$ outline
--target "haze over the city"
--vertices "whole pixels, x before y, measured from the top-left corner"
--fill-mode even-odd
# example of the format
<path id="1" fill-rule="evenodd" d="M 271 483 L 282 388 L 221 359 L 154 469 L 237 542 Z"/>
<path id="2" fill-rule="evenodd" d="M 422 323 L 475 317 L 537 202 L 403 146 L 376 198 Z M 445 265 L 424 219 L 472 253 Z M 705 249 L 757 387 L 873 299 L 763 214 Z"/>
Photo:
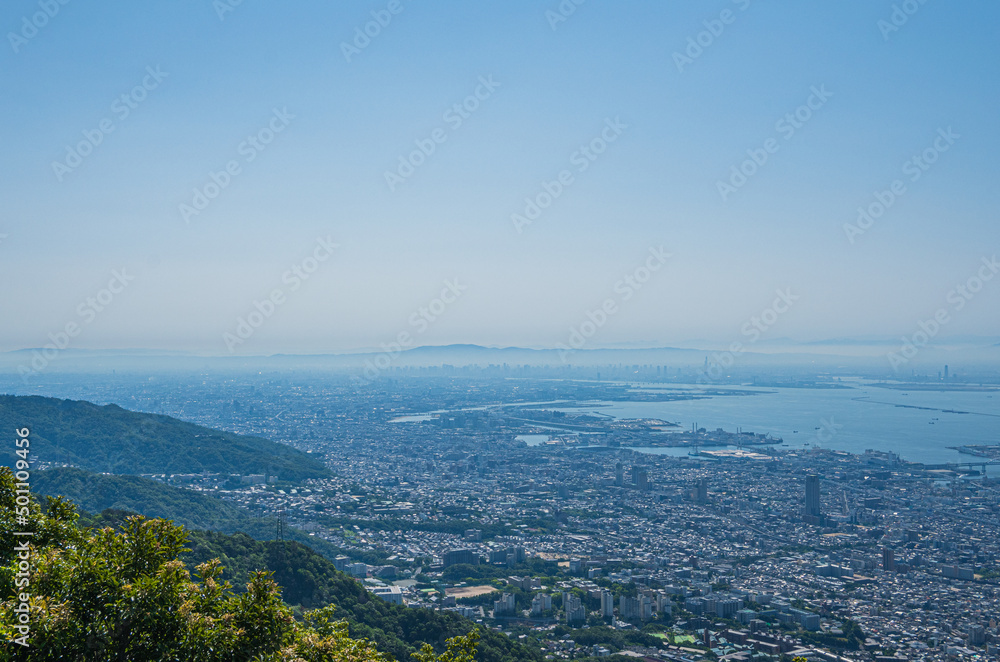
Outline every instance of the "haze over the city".
<path id="1" fill-rule="evenodd" d="M 783 294 L 794 302 L 760 333 L 764 342 L 911 336 L 941 308 L 949 313 L 934 342 L 967 336 L 996 343 L 1000 282 L 987 280 L 998 240 L 997 4 L 912 2 L 901 15 L 891 2 L 767 3 L 750 0 L 679 5 L 653 2 L 323 3 L 204 2 L 61 4 L 41 28 L 30 26 L 37 2 L 7 2 L 0 15 L 8 43 L 3 58 L 0 260 L 5 318 L 0 351 L 41 347 L 71 322 L 81 326 L 72 348 L 151 348 L 226 355 L 333 352 L 375 347 L 409 331 L 415 345 L 468 344 L 554 348 L 610 300 L 613 305 L 588 347 L 727 344 Z M 261 307 L 265 321 L 233 348 L 223 338 Z M 979 291 L 955 293 L 980 274 Z"/>

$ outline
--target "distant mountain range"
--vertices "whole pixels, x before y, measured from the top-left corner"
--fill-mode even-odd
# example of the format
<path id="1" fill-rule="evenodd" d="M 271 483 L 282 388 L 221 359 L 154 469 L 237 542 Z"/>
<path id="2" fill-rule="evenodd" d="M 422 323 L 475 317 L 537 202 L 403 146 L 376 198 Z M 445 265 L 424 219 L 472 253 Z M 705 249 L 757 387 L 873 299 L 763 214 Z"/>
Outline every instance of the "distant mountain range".
<path id="1" fill-rule="evenodd" d="M 479 366 L 497 365 L 549 367 L 569 366 L 586 367 L 621 364 L 668 365 L 674 367 L 697 367 L 716 353 L 728 351 L 734 343 L 741 343 L 737 352 L 740 365 L 786 367 L 795 365 L 887 368 L 886 353 L 899 349 L 901 338 L 882 337 L 838 338 L 801 342 L 785 338 L 761 338 L 755 343 L 740 335 L 726 342 L 688 340 L 682 346 L 593 348 L 585 342 L 580 349 L 506 347 L 489 347 L 473 344 L 460 344 L 338 353 L 306 354 L 277 354 L 254 356 L 203 356 L 180 352 L 149 350 L 63 350 L 42 371 L 101 372 L 118 370 L 181 371 L 218 370 L 316 370 L 377 371 L 386 367 Z M 996 337 L 955 336 L 948 338 L 937 338 L 921 350 L 916 362 L 965 361 L 980 363 L 1000 363 L 1000 343 Z M 0 353 L 0 371 L 5 369 L 16 376 L 28 366 L 39 349 Z"/>
<path id="2" fill-rule="evenodd" d="M 55 463 L 65 463 L 92 471 L 119 474 L 186 473 L 265 474 L 289 480 L 326 477 L 330 472 L 322 462 L 296 449 L 264 439 L 215 430 L 161 415 L 132 412 L 115 405 L 99 406 L 91 403 L 35 396 L 0 396 L 0 428 L 10 430 L 28 427 L 31 433 L 31 455 L 34 460 Z"/>

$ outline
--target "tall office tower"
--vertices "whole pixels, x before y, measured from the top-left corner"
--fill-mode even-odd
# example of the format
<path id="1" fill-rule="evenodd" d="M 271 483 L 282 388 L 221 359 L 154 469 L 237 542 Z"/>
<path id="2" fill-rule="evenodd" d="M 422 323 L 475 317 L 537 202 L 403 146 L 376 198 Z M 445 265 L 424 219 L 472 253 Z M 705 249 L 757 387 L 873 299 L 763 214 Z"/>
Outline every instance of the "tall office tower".
<path id="1" fill-rule="evenodd" d="M 882 550 L 882 564 L 883 570 L 890 572 L 895 571 L 894 550 L 884 547 Z"/>
<path id="2" fill-rule="evenodd" d="M 615 485 L 621 488 L 624 484 L 624 468 L 622 463 L 618 461 L 615 468 L 616 470 Z"/>
<path id="3" fill-rule="evenodd" d="M 640 467 L 637 473 L 636 478 L 636 488 L 641 491 L 649 491 L 650 487 L 648 480 L 648 475 L 646 467 Z"/>
<path id="4" fill-rule="evenodd" d="M 700 478 L 698 481 L 696 491 L 696 499 L 698 503 L 707 503 L 708 499 L 708 482 L 707 478 Z"/>
<path id="5" fill-rule="evenodd" d="M 811 474 L 806 476 L 805 491 L 805 502 L 804 515 L 816 517 L 820 516 L 820 480 L 818 475 Z"/>

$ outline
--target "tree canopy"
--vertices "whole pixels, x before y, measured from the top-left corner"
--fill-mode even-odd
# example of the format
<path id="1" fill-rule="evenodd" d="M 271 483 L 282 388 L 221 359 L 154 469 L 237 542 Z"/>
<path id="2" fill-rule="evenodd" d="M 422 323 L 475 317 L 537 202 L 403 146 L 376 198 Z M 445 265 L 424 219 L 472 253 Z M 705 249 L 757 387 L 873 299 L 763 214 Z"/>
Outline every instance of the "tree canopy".
<path id="1" fill-rule="evenodd" d="M 216 430 L 186 422 L 167 416 L 128 411 L 116 405 L 101 406 L 83 401 L 62 400 L 48 397 L 0 395 L 0 427 L 13 430 L 20 421 L 32 420 L 32 454 L 36 459 L 56 463 L 66 463 L 92 471 L 122 474 L 161 473 L 176 474 L 207 472 L 229 474 L 266 474 L 289 480 L 326 477 L 330 472 L 319 460 L 294 448 L 265 439 Z"/>
<path id="2" fill-rule="evenodd" d="M 192 574 L 180 558 L 188 542 L 188 532 L 168 521 L 130 515 L 119 527 L 81 528 L 74 505 L 60 498 L 48 497 L 44 509 L 35 499 L 17 494 L 17 481 L 8 469 L 0 467 L 0 633 L 4 640 L 0 660 L 47 660 L 157 662 L 378 662 L 391 659 L 368 640 L 350 638 L 346 621 L 337 619 L 333 605 L 305 612 L 299 621 L 290 607 L 282 601 L 280 590 L 269 571 L 252 571 L 244 591 L 238 592 L 222 577 L 223 567 L 217 559 L 201 562 Z M 418 662 L 468 662 L 474 656 L 478 634 L 472 631 L 469 636 L 453 638 L 439 657 L 431 646 L 418 653 Z M 18 582 L 27 556 L 29 585 Z M 22 601 L 28 605 L 25 619 L 19 611 Z M 31 632 L 23 636 L 24 620 Z"/>

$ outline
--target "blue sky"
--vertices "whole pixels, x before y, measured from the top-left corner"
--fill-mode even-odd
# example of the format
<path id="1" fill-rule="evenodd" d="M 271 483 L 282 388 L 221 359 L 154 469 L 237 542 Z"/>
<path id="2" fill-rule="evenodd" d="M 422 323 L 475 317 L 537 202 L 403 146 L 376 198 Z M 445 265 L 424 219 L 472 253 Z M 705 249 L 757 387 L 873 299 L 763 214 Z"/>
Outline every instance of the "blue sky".
<path id="1" fill-rule="evenodd" d="M 830 3 L 699 2 L 583 2 L 563 21 L 552 21 L 560 2 L 415 2 L 347 2 L 243 2 L 223 12 L 209 0 L 141 3 L 67 1 L 27 39 L 23 21 L 44 10 L 37 1 L 12 0 L 0 10 L 3 153 L 0 169 L 0 279 L 5 322 L 0 329 L 0 351 L 40 346 L 69 323 L 80 326 L 74 348 L 159 348 L 228 354 L 225 338 L 277 289 L 282 302 L 234 348 L 242 354 L 339 351 L 375 347 L 409 331 L 417 344 L 471 343 L 553 347 L 610 298 L 616 305 L 590 346 L 669 345 L 697 339 L 717 343 L 740 338 L 742 325 L 771 306 L 779 289 L 800 297 L 764 334 L 797 340 L 910 334 L 997 252 L 999 43 L 994 37 L 1000 6 L 989 2 L 897 2 L 896 30 L 888 31 L 895 3 L 883 0 Z M 940 336 L 997 334 L 1000 283 L 988 281 L 943 328 Z M 844 227 L 898 179 L 906 189 L 851 243 Z M 566 169 L 573 178 L 532 223 L 517 230 L 512 219 Z M 626 300 L 618 284 L 661 246 L 671 257 Z M 197 216 L 182 211 L 233 160 L 239 171 Z M 737 190 L 720 195 L 719 183 L 766 145 L 777 146 Z M 70 172 L 54 166 L 102 123 L 113 128 Z M 320 236 L 339 245 L 299 286 L 285 274 L 313 256 Z M 439 298 L 448 279 L 465 288 L 421 329 L 410 318 Z M 435 149 L 391 190 L 385 175 L 430 139 Z M 342 49 L 374 16 L 392 19 L 348 60 Z M 609 122 L 621 128 L 582 172 L 579 149 L 598 139 Z M 814 89 L 826 93 L 792 135 L 778 123 L 809 101 Z M 132 279 L 99 310 L 89 304 L 122 268 Z M 903 164 L 928 148 L 935 158 L 914 182 Z M 480 90 L 460 124 L 445 115 Z M 246 140 L 262 131 L 274 140 L 259 150 Z M 679 68 L 675 53 L 694 55 Z"/>

